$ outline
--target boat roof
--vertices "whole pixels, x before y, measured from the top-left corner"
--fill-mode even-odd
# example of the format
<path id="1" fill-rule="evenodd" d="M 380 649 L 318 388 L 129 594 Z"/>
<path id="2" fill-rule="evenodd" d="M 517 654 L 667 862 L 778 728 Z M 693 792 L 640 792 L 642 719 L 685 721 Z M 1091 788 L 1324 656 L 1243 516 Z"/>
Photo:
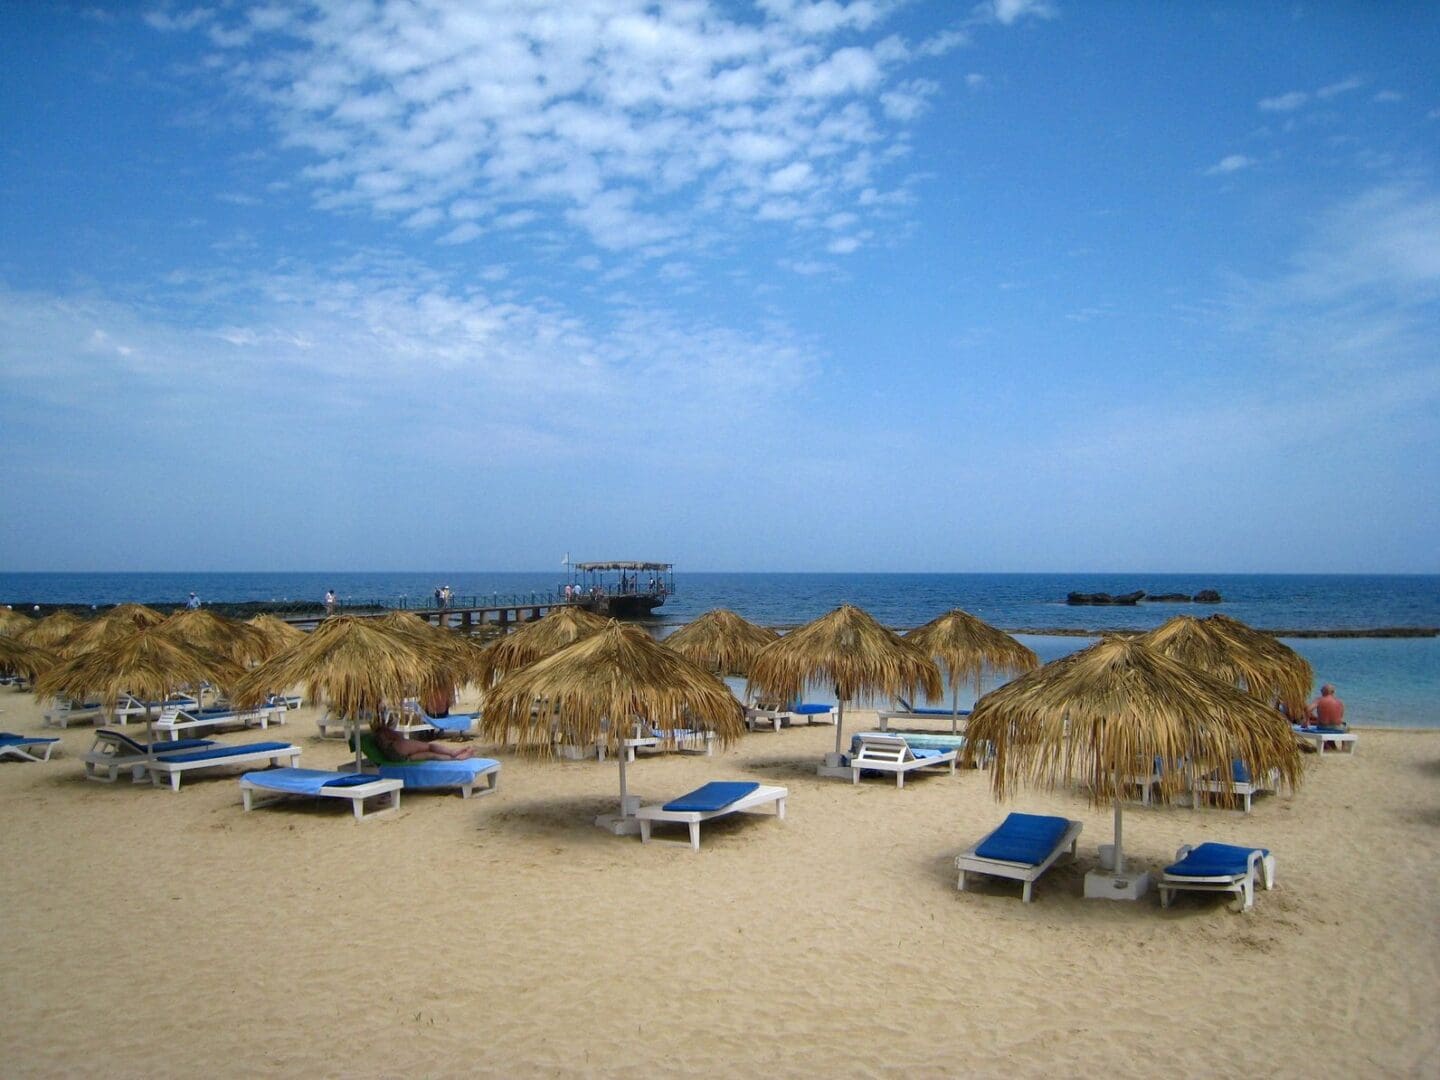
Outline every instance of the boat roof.
<path id="1" fill-rule="evenodd" d="M 572 564 L 575 570 L 584 571 L 629 570 L 662 571 L 670 571 L 674 565 L 670 563 L 634 561 L 601 561 L 599 562 L 585 562 Z"/>

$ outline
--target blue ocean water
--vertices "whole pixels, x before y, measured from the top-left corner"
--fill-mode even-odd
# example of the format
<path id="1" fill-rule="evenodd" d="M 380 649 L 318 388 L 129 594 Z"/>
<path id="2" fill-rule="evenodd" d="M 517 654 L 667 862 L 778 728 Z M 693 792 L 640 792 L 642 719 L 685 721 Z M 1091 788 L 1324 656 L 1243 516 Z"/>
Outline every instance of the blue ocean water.
<path id="1" fill-rule="evenodd" d="M 1440 626 L 1440 575 L 1028 574 L 686 574 L 676 574 L 676 592 L 656 614 L 657 633 L 664 633 L 715 607 L 727 607 L 759 623 L 783 626 L 803 623 L 843 603 L 854 603 L 896 628 L 912 628 L 955 606 L 1010 631 L 1150 628 L 1179 612 L 1204 615 L 1219 611 L 1259 628 L 1300 630 Z M 193 589 L 204 601 L 318 601 L 332 587 L 344 603 L 424 604 L 437 586 L 448 583 L 457 597 L 552 596 L 567 580 L 563 568 L 529 573 L 422 572 L 418 573 L 0 573 L 0 602 L 108 604 L 129 601 L 179 606 Z M 1284 639 L 1312 662 L 1318 680 L 1336 683 L 1354 724 L 1440 727 L 1440 639 Z M 1064 602 L 1068 591 L 1124 593 L 1139 589 L 1155 594 L 1217 590 L 1225 599 L 1218 605 L 1152 603 L 1129 607 L 1071 607 Z M 1022 639 L 1047 661 L 1090 643 L 1087 638 L 1023 634 Z"/>

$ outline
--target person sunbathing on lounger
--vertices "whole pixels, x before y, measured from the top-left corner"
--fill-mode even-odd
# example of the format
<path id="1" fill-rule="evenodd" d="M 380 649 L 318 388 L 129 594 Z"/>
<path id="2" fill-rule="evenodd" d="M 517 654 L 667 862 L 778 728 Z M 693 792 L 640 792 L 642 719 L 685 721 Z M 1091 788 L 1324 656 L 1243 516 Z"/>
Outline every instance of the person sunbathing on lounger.
<path id="1" fill-rule="evenodd" d="M 1326 683 L 1321 689 L 1320 695 L 1310 707 L 1309 714 L 1311 721 L 1316 727 L 1339 730 L 1343 730 L 1346 726 L 1344 720 L 1345 707 L 1343 703 L 1335 694 L 1335 686 Z"/>
<path id="2" fill-rule="evenodd" d="M 385 754 L 395 759 L 409 761 L 442 760 L 466 760 L 474 757 L 474 750 L 468 745 L 457 746 L 439 741 L 425 741 L 406 737 L 392 726 L 384 725 L 374 731 L 376 743 Z"/>

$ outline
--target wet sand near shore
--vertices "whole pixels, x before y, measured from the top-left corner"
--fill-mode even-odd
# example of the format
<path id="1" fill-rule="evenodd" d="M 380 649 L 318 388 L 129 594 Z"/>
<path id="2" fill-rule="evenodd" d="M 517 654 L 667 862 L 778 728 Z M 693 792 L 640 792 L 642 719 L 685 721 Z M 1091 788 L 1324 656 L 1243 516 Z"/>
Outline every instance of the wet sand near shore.
<path id="1" fill-rule="evenodd" d="M 399 814 L 355 824 L 346 804 L 297 799 L 243 813 L 233 773 L 187 777 L 181 792 L 84 780 L 79 759 L 94 738 L 89 727 L 46 733 L 32 696 L 0 689 L 0 729 L 62 737 L 54 762 L 0 764 L 0 888 L 8 939 L 0 1002 L 6 1076 L 398 1076 L 982 1075 L 1435 1076 L 1440 1069 L 1440 926 L 1434 915 L 1440 872 L 1440 731 L 1363 730 L 1355 757 L 1307 757 L 1306 781 L 1294 796 L 1261 796 L 1252 812 L 1129 807 L 1124 821 L 1127 857 L 1158 870 L 1182 843 L 1209 840 L 1267 845 L 1277 856 L 1277 887 L 1240 916 L 1222 898 L 1185 894 L 1163 911 L 1154 893 L 1134 905 L 1081 899 L 1081 879 L 1111 835 L 1111 813 L 1076 792 L 1028 792 L 997 805 L 984 771 L 852 784 L 815 777 L 814 764 L 835 739 L 830 726 L 757 733 L 715 756 L 642 757 L 629 772 L 631 791 L 660 802 L 713 779 L 750 779 L 789 787 L 788 820 L 737 816 L 704 825 L 698 854 L 675 828 L 648 846 L 589 824 L 618 801 L 615 763 L 535 761 L 504 753 L 499 793 L 467 801 L 446 793 L 407 793 Z M 1014 808 L 1082 819 L 1079 862 L 1051 870 L 1026 906 L 1015 883 L 989 879 L 957 892 L 953 858 Z M 349 756 L 340 740 L 320 740 L 313 708 L 262 736 L 294 740 L 307 767 L 332 767 Z M 263 737 L 255 732 L 220 736 L 232 744 Z M 849 731 L 873 719 L 856 709 Z"/>

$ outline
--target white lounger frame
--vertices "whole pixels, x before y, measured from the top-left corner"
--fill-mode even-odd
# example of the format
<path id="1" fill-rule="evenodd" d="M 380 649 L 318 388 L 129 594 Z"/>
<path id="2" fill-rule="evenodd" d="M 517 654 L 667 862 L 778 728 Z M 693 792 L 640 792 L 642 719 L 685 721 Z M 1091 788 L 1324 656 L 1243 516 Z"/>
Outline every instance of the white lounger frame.
<path id="1" fill-rule="evenodd" d="M 955 715 L 950 711 L 920 712 L 900 710 L 881 710 L 877 712 L 879 730 L 887 733 L 890 720 L 899 720 L 909 722 L 925 722 L 948 721 Z M 969 715 L 962 712 L 958 717 L 955 734 L 965 734 Z"/>
<path id="2" fill-rule="evenodd" d="M 700 824 L 705 821 L 772 803 L 775 803 L 775 817 L 784 821 L 788 789 L 783 787 L 761 786 L 747 795 L 717 810 L 709 811 L 673 811 L 664 809 L 663 804 L 640 807 L 635 816 L 639 822 L 642 843 L 650 843 L 652 825 L 657 821 L 683 823 L 688 825 L 690 846 L 696 852 L 700 848 Z"/>
<path id="3" fill-rule="evenodd" d="M 1192 798 L 1192 806 L 1197 809 L 1206 801 L 1201 796 L 1208 794 L 1233 794 L 1241 799 L 1243 813 L 1250 814 L 1253 795 L 1263 792 L 1279 790 L 1279 771 L 1273 769 L 1267 782 L 1223 780 L 1212 777 L 1194 779 L 1191 784 Z"/>
<path id="4" fill-rule="evenodd" d="M 372 783 L 358 785 L 322 788 L 315 795 L 319 797 L 326 797 L 350 800 L 356 821 L 387 815 L 398 811 L 403 784 L 402 780 L 376 778 Z M 264 800 L 272 803 L 285 796 L 304 797 L 307 793 L 280 791 L 246 779 L 242 777 L 240 781 L 243 807 L 247 813 L 261 803 L 253 798 L 254 792 L 263 792 L 276 798 Z M 385 807 L 367 813 L 364 809 L 365 800 L 388 795 L 388 802 Z"/>
<path id="5" fill-rule="evenodd" d="M 1358 737 L 1353 731 L 1311 732 L 1296 730 L 1292 727 L 1298 737 L 1313 743 L 1317 752 L 1323 755 L 1328 750 L 1333 753 L 1352 754 L 1356 752 Z"/>
<path id="6" fill-rule="evenodd" d="M 285 724 L 287 710 L 284 705 L 262 705 L 256 708 L 209 715 L 196 715 L 180 707 L 166 707 L 152 726 L 156 734 L 173 740 L 208 729 L 216 729 L 239 726 L 244 728 L 257 727 L 265 731 L 270 723 Z"/>
<path id="7" fill-rule="evenodd" d="M 103 709 L 97 706 L 92 708 L 77 708 L 72 700 L 64 699 L 53 702 L 50 709 L 43 714 L 43 726 L 66 729 L 70 723 L 89 722 L 99 722 L 104 716 Z"/>
<path id="8" fill-rule="evenodd" d="M 976 873 L 1022 881 L 1022 902 L 1032 902 L 1033 884 L 1066 852 L 1073 858 L 1076 854 L 1078 839 L 1083 827 L 1083 822 L 1071 820 L 1067 829 L 1048 856 L 1037 865 L 984 858 L 976 854 L 977 849 L 999 830 L 999 826 L 957 857 L 958 889 L 965 892 L 966 873 Z"/>
<path id="9" fill-rule="evenodd" d="M 753 732 L 761 728 L 765 728 L 774 732 L 778 732 L 782 726 L 790 726 L 793 720 L 792 714 L 785 710 L 778 707 L 756 705 L 745 707 L 745 722 L 749 731 Z"/>
<path id="10" fill-rule="evenodd" d="M 249 764 L 269 760 L 273 766 L 296 766 L 301 754 L 301 748 L 292 745 L 281 749 L 259 750 L 244 754 L 228 754 L 207 760 L 170 761 L 162 754 L 153 760 L 145 759 L 142 766 L 150 772 L 152 782 L 158 786 L 161 782 L 162 777 L 168 777 L 172 791 L 179 791 L 183 774 L 189 770 L 220 767 L 231 764 Z M 201 749 L 189 752 L 200 753 L 206 752 Z M 223 745 L 217 745 L 217 749 L 224 749 Z"/>
<path id="11" fill-rule="evenodd" d="M 1273 854 L 1263 856 L 1257 848 L 1250 852 L 1246 871 L 1240 874 L 1203 877 L 1163 874 L 1158 886 L 1162 907 L 1169 907 L 1173 900 L 1173 894 L 1178 891 L 1229 892 L 1236 895 L 1239 906 L 1236 910 L 1241 912 L 1250 911 L 1254 902 L 1254 888 L 1257 877 L 1261 878 L 1267 891 L 1274 888 L 1275 874 L 1275 859 Z M 1174 862 L 1180 862 L 1192 851 L 1192 845 L 1186 844 L 1177 850 Z"/>
<path id="12" fill-rule="evenodd" d="M 128 733 L 99 727 L 95 732 L 95 739 L 90 749 L 82 758 L 87 779 L 105 783 L 115 783 L 121 770 L 130 771 L 133 782 L 142 783 L 149 781 L 146 769 L 147 755 L 144 751 L 136 751 Z M 182 750 L 168 751 L 161 749 L 155 751 L 156 756 L 162 756 L 166 753 L 183 753 L 188 751 Z"/>
<path id="13" fill-rule="evenodd" d="M 0 747 L 0 759 L 10 758 L 25 762 L 48 762 L 51 758 L 51 754 L 59 742 L 38 739 L 34 742 L 22 745 L 11 745 Z"/>
<path id="14" fill-rule="evenodd" d="M 476 782 L 484 778 L 485 786 L 479 789 L 477 797 L 495 793 L 498 789 L 500 774 L 502 763 L 497 761 L 477 772 L 470 783 L 458 785 L 435 785 L 415 786 L 412 791 L 442 790 L 447 787 L 456 787 L 462 798 L 467 799 L 475 795 Z M 366 761 L 363 772 L 374 773 L 378 771 L 379 765 Z M 340 771 L 353 771 L 353 762 L 348 769 L 342 767 Z"/>
<path id="15" fill-rule="evenodd" d="M 860 743 L 860 750 L 849 758 L 852 784 L 858 784 L 862 770 L 889 772 L 895 775 L 897 788 L 903 788 L 906 773 L 926 768 L 947 766 L 951 775 L 955 775 L 958 752 L 954 750 L 944 751 L 939 756 L 917 757 L 902 736 L 882 733 L 862 733 L 856 736 Z"/>

